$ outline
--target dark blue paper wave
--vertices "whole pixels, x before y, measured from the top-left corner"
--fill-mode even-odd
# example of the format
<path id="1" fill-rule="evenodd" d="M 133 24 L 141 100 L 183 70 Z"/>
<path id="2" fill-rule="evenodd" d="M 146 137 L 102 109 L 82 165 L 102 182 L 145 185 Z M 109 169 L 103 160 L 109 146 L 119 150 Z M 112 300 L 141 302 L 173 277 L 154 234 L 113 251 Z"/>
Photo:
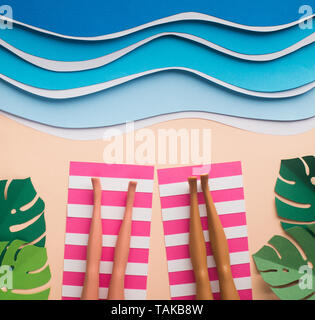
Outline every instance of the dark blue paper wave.
<path id="1" fill-rule="evenodd" d="M 208 0 L 118 0 L 92 0 L 88 1 L 78 0 L 57 1 L 49 0 L 6 0 L 5 4 L 12 6 L 15 20 L 56 33 L 71 36 L 96 36 L 105 35 L 129 29 L 159 19 L 183 12 L 196 12 L 214 16 L 229 21 L 250 26 L 272 26 L 286 24 L 299 20 L 302 16 L 299 12 L 299 8 L 303 5 L 309 5 L 315 9 L 315 0 L 306 0 L 302 2 L 298 0 L 285 1 L 281 0 L 266 0 L 262 1 L 244 0 L 233 1 L 229 0 L 212 1 Z"/>

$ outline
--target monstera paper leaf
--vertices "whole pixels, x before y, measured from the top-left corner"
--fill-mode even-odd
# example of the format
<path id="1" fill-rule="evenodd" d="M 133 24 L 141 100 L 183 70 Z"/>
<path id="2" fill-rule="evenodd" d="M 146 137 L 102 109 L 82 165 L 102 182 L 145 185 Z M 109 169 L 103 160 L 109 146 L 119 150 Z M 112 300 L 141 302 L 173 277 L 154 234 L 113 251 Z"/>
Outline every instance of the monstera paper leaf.
<path id="1" fill-rule="evenodd" d="M 7 180 L 0 180 L 0 241 L 12 241 L 16 239 L 22 240 L 31 243 L 36 244 L 36 246 L 44 247 L 46 238 L 45 235 L 46 228 L 45 224 L 44 211 L 45 205 L 42 199 L 38 197 L 30 178 L 20 180 L 12 180 L 11 182 Z"/>
<path id="2" fill-rule="evenodd" d="M 305 157 L 281 161 L 280 176 L 277 181 L 275 191 L 280 197 L 276 197 L 276 207 L 279 218 L 287 219 L 299 222 L 315 222 L 315 156 L 305 156 Z M 286 229 L 298 224 L 290 223 L 282 223 L 282 227 Z"/>
<path id="3" fill-rule="evenodd" d="M 0 300 L 47 300 L 51 289 L 48 287 L 51 276 L 49 267 L 47 263 L 47 256 L 46 249 L 44 248 L 32 245 L 28 245 L 25 241 L 16 240 L 10 243 L 8 242 L 0 242 L 0 257 L 1 261 L 0 274 Z"/>
<path id="4" fill-rule="evenodd" d="M 287 300 L 299 299 L 315 300 L 315 276 L 313 268 L 315 265 L 315 224 L 303 227 L 292 227 L 286 230 L 287 234 L 291 236 L 299 245 L 306 257 L 306 261 L 302 256 L 300 252 L 292 242 L 286 238 L 281 236 L 274 236 L 269 242 L 270 246 L 266 245 L 253 256 L 256 266 L 265 282 L 269 284 L 272 290 L 280 299 Z"/>

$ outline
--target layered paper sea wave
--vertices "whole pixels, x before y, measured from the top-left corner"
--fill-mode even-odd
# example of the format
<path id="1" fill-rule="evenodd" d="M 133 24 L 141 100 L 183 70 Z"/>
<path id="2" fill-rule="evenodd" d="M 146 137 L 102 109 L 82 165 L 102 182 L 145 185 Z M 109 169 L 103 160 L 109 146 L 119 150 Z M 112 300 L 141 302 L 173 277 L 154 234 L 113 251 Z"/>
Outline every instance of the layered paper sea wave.
<path id="1" fill-rule="evenodd" d="M 311 104 L 315 82 L 315 34 L 313 29 L 302 28 L 297 22 L 284 27 L 278 27 L 276 31 L 253 31 L 243 28 L 227 26 L 223 23 L 184 19 L 186 20 L 157 24 L 151 27 L 144 27 L 124 35 L 105 40 L 92 38 L 78 39 L 55 35 L 16 23 L 9 29 L 0 31 L 0 76 L 6 83 L 1 84 L 1 110 L 32 120 L 51 125 L 65 127 L 92 127 L 112 125 L 125 122 L 126 117 L 130 120 L 137 120 L 165 113 L 185 111 L 205 111 L 250 118 L 276 120 L 293 120 L 309 118 L 315 115 L 315 108 Z M 66 119 L 67 113 L 79 111 L 81 118 Z M 95 110 L 93 117 L 89 115 L 91 108 Z M 58 116 L 51 117 L 52 108 L 54 113 L 58 112 Z M 158 106 L 159 101 L 165 105 Z M 158 91 L 160 98 L 155 97 Z"/>

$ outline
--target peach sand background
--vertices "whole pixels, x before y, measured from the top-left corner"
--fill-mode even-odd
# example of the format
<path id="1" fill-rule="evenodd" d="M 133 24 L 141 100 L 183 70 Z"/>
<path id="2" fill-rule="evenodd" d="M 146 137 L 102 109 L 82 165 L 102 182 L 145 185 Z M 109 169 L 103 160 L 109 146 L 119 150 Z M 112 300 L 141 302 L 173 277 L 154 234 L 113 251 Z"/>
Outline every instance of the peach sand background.
<path id="1" fill-rule="evenodd" d="M 1 148 L 0 169 L 0 179 L 31 177 L 36 189 L 46 204 L 45 214 L 47 227 L 47 246 L 49 262 L 52 274 L 50 299 L 61 299 L 65 228 L 67 209 L 67 196 L 69 161 L 80 161 L 103 162 L 103 151 L 107 142 L 102 140 L 92 141 L 73 141 L 52 136 L 24 126 L 0 115 L 0 144 Z M 212 128 L 212 163 L 242 160 L 249 240 L 249 247 L 251 255 L 260 249 L 275 234 L 283 234 L 276 212 L 274 202 L 274 187 L 278 174 L 281 159 L 296 157 L 315 154 L 315 129 L 303 134 L 292 136 L 278 136 L 259 134 L 249 132 L 206 120 L 198 119 L 183 119 L 170 121 L 154 125 L 150 127 L 156 134 L 158 129 L 167 128 L 181 129 Z M 149 261 L 148 290 L 148 299 L 170 299 L 165 248 L 164 247 L 161 211 L 157 182 L 155 178 L 151 235 L 151 245 Z M 251 268 L 254 299 L 277 299 L 259 275 L 251 258 Z M 167 165 L 162 167 L 172 167 Z"/>

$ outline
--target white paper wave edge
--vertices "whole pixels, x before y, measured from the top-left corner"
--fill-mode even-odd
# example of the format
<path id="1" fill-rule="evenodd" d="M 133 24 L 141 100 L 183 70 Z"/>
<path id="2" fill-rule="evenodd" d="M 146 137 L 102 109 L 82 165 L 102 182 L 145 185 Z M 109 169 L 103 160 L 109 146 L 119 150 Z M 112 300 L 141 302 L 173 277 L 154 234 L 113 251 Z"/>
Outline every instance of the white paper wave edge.
<path id="1" fill-rule="evenodd" d="M 110 34 L 98 36 L 90 37 L 78 37 L 60 34 L 23 23 L 13 19 L 4 16 L 0 16 L 0 19 L 7 21 L 44 33 L 68 39 L 75 39 L 80 40 L 95 41 L 111 39 L 124 36 L 147 28 L 167 23 L 180 21 L 191 20 L 211 22 L 235 28 L 249 31 L 262 32 L 271 32 L 286 29 L 313 18 L 315 14 L 300 19 L 289 23 L 275 26 L 249 26 L 229 21 L 222 19 L 209 15 L 196 12 L 185 12 L 156 20 L 139 26 L 118 32 Z"/>
<path id="2" fill-rule="evenodd" d="M 141 77 L 160 72 L 174 70 L 181 71 L 185 71 L 196 75 L 216 84 L 231 90 L 250 96 L 275 99 L 292 97 L 300 95 L 312 90 L 315 86 L 315 81 L 313 81 L 304 85 L 293 89 L 273 92 L 268 92 L 254 91 L 235 86 L 193 69 L 181 67 L 173 67 L 169 68 L 163 68 L 151 70 L 128 76 L 93 85 L 71 89 L 57 90 L 44 89 L 28 85 L 10 78 L 0 73 L 0 79 L 1 79 L 23 90 L 36 95 L 39 96 L 52 99 L 66 99 L 79 97 L 102 91 Z"/>
<path id="3" fill-rule="evenodd" d="M 256 133 L 274 135 L 282 135 L 284 136 L 301 134 L 315 128 L 315 117 L 303 120 L 295 121 L 279 121 L 259 120 L 236 117 L 204 112 L 180 112 L 177 113 L 161 115 L 146 119 L 135 121 L 133 130 L 136 130 L 148 127 L 166 121 L 180 119 L 203 119 L 210 120 L 240 129 Z M 21 124 L 41 132 L 46 133 L 58 137 L 73 140 L 98 140 L 103 139 L 104 135 L 108 137 L 126 133 L 131 126 L 129 125 L 123 124 L 107 127 L 80 129 L 60 128 L 46 125 L 36 122 L 15 116 L 6 112 L 0 111 L 0 114 Z"/>
<path id="4" fill-rule="evenodd" d="M 294 52 L 314 42 L 315 40 L 315 33 L 282 50 L 267 54 L 258 54 L 252 55 L 239 53 L 225 48 L 202 38 L 190 34 L 173 32 L 164 32 L 152 36 L 109 54 L 93 59 L 78 61 L 60 61 L 43 58 L 29 54 L 13 46 L 1 39 L 0 40 L 0 45 L 24 60 L 34 65 L 47 70 L 59 72 L 71 72 L 88 70 L 98 68 L 108 64 L 124 56 L 142 46 L 159 38 L 170 36 L 176 37 L 192 41 L 217 51 L 242 60 L 261 62 L 275 60 Z"/>

